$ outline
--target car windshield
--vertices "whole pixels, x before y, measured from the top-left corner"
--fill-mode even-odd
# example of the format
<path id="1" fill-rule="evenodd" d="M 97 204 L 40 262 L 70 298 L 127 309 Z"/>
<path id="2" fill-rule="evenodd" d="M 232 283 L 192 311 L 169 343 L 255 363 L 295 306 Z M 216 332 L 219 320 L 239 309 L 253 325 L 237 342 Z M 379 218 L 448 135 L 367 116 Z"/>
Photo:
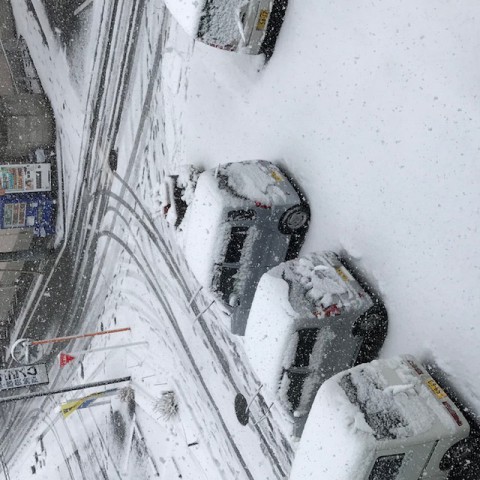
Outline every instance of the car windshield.
<path id="1" fill-rule="evenodd" d="M 230 238 L 225 255 L 225 263 L 236 263 L 240 262 L 242 255 L 244 244 L 248 234 L 248 227 L 232 227 L 231 231 Z"/>
<path id="2" fill-rule="evenodd" d="M 370 377 L 367 372 L 361 371 L 362 375 L 357 375 L 354 381 L 351 373 L 344 375 L 339 382 L 351 403 L 357 406 L 364 416 L 366 422 L 374 432 L 375 439 L 396 439 L 398 427 L 406 426 L 407 423 L 393 403 L 391 395 L 386 395 L 383 389 L 377 385 L 374 378 Z"/>
<path id="3" fill-rule="evenodd" d="M 198 38 L 206 43 L 222 47 L 235 47 L 241 41 L 241 35 L 237 23 L 238 10 L 245 4 L 245 0 L 207 0 L 204 7 L 200 20 L 198 32 Z"/>
<path id="4" fill-rule="evenodd" d="M 229 303 L 230 295 L 234 293 L 237 279 L 238 269 L 236 268 L 222 267 L 218 274 L 218 281 L 214 283 L 217 290 L 221 295 L 224 302 Z"/>

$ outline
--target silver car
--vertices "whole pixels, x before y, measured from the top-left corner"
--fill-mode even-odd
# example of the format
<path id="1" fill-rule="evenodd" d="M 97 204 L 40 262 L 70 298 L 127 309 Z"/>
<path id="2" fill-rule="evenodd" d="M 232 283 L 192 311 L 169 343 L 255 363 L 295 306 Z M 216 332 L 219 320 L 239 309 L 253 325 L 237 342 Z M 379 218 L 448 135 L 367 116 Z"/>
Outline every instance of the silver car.
<path id="1" fill-rule="evenodd" d="M 231 332 L 243 336 L 255 289 L 260 278 L 268 269 L 288 259 L 296 257 L 308 228 L 310 213 L 307 203 L 292 181 L 273 163 L 261 160 L 253 160 L 226 164 L 199 174 L 191 201 L 186 208 L 184 221 L 174 221 L 183 232 L 184 253 L 191 269 L 200 283 L 217 294 L 231 310 Z"/>
<path id="2" fill-rule="evenodd" d="M 271 56 L 285 13 L 288 0 L 167 0 L 166 4 L 172 14 L 188 33 L 200 41 L 216 48 L 250 54 L 266 53 L 267 57 Z"/>
<path id="3" fill-rule="evenodd" d="M 260 380 L 284 407 L 291 417 L 294 436 L 300 436 L 317 390 L 326 379 L 343 370 L 376 357 L 385 339 L 387 331 L 387 313 L 383 304 L 370 290 L 367 286 L 352 275 L 353 268 L 347 269 L 340 258 L 332 252 L 310 254 L 284 263 L 267 272 L 259 282 L 250 312 L 245 337 L 245 346 L 249 360 Z"/>

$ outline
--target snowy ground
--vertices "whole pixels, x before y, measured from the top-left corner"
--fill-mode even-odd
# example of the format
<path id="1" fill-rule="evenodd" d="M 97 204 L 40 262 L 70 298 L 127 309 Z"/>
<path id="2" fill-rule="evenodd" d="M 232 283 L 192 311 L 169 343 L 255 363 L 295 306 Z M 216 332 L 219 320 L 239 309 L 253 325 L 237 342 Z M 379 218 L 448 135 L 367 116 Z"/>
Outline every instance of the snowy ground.
<path id="1" fill-rule="evenodd" d="M 394 2 L 323 2 L 292 0 L 289 7 L 275 53 L 269 64 L 258 72 L 258 62 L 197 46 L 190 62 L 187 116 L 184 125 L 185 161 L 206 165 L 249 158 L 267 158 L 287 168 L 305 191 L 312 207 L 312 223 L 304 251 L 327 249 L 345 250 L 354 257 L 383 296 L 390 316 L 390 332 L 383 352 L 385 356 L 405 352 L 435 360 L 454 377 L 457 385 L 480 412 L 478 379 L 480 364 L 475 353 L 480 333 L 476 316 L 480 300 L 474 293 L 480 276 L 479 224 L 480 170 L 478 162 L 480 114 L 476 100 L 479 94 L 478 69 L 474 67 L 480 39 L 477 29 L 480 8 L 471 2 L 461 9 L 448 2 L 406 2 L 400 11 Z"/>
<path id="2" fill-rule="evenodd" d="M 261 58 L 243 57 L 195 44 L 163 14 L 161 0 L 145 2 L 132 76 L 118 135 L 119 177 L 126 180 L 135 193 L 130 192 L 116 176 L 112 182 L 112 199 L 105 218 L 85 330 L 121 326 L 133 327 L 128 341 L 149 341 L 149 347 L 132 347 L 129 351 L 92 354 L 85 363 L 84 381 L 132 374 L 137 399 L 133 418 L 118 399 L 62 420 L 52 406 L 47 419 L 39 421 L 10 468 L 11 479 L 30 478 L 37 438 L 44 430 L 45 463 L 34 478 L 97 478 L 99 464 L 110 478 L 140 478 L 133 472 L 144 471 L 144 478 L 199 478 L 281 478 L 287 475 L 295 446 L 282 434 L 283 417 L 275 405 L 267 421 L 242 427 L 233 415 L 233 398 L 238 391 L 250 398 L 259 386 L 244 359 L 242 339 L 232 338 L 225 327 L 226 317 L 217 303 L 197 321 L 195 316 L 212 302 L 203 291 L 191 306 L 188 301 L 198 287 L 175 241 L 175 234 L 161 221 L 157 199 L 159 180 L 185 162 L 207 167 L 230 161 L 258 158 L 276 161 L 298 181 L 310 201 L 313 222 L 303 251 L 344 250 L 354 257 L 383 297 L 389 313 L 391 329 L 381 356 L 408 353 L 439 363 L 473 407 L 480 413 L 480 364 L 476 348 L 480 335 L 475 313 L 480 301 L 475 293 L 480 275 L 480 173 L 478 163 L 480 116 L 476 100 L 480 92 L 476 54 L 480 46 L 478 23 L 480 7 L 471 1 L 460 10 L 450 2 L 405 2 L 400 10 L 393 0 L 366 2 L 291 0 L 273 58 L 264 66 Z M 64 169 L 67 225 L 81 182 L 82 137 L 89 115 L 88 81 L 96 73 L 90 61 L 103 25 L 93 21 L 72 67 L 52 32 L 44 46 L 24 9 L 15 8 L 33 56 L 57 117 Z M 164 421 L 152 407 L 164 388 L 176 390 L 180 401 L 180 417 L 174 422 Z M 112 414 L 125 421 L 125 438 L 119 440 Z M 252 406 L 252 416 L 259 420 L 266 406 L 259 401 Z M 64 375 L 74 380 L 81 372 L 78 365 Z M 120 334 L 108 341 L 121 344 Z"/>

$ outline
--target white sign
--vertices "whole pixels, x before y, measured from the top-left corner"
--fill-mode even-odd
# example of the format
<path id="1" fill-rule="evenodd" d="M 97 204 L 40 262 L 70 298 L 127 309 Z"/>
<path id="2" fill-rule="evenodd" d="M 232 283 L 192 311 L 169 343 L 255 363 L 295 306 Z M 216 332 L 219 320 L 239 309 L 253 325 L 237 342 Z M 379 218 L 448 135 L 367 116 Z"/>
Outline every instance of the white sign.
<path id="1" fill-rule="evenodd" d="M 45 384 L 49 382 L 46 364 L 38 364 L 36 365 L 32 365 L 0 370 L 0 390 L 4 390 L 34 385 Z"/>

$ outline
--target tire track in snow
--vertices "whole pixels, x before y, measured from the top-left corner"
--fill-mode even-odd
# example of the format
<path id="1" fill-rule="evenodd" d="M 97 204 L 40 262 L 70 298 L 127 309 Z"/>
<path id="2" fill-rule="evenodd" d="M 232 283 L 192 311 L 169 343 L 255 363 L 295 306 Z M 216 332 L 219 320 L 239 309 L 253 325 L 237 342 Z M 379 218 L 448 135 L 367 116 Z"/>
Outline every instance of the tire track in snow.
<path id="1" fill-rule="evenodd" d="M 136 205 L 141 209 L 141 214 L 137 213 L 135 209 L 124 199 L 117 195 L 107 191 L 103 192 L 121 204 L 125 209 L 129 211 L 140 224 L 147 234 L 157 247 L 173 277 L 179 284 L 185 296 L 185 302 L 189 303 L 192 293 L 187 284 L 173 256 L 170 248 L 158 229 L 150 215 L 134 191 L 127 184 L 125 187 L 135 199 Z M 209 346 L 213 351 L 230 383 L 237 392 L 242 392 L 234 378 L 230 369 L 229 363 L 223 352 L 218 345 L 210 329 L 202 315 L 197 320 L 203 331 Z M 269 455 L 274 463 L 277 467 L 281 475 L 285 475 L 285 471 L 266 437 L 262 429 L 263 425 L 258 424 L 254 421 L 256 429 Z M 293 452 L 287 440 L 281 435 L 281 445 L 277 445 L 277 450 L 281 451 L 285 450 L 285 460 L 288 466 L 290 465 Z M 195 316 L 199 315 L 201 311 L 196 301 L 192 301 L 190 306 Z M 261 410 L 268 411 L 268 407 L 262 396 L 259 399 Z M 272 442 L 277 443 L 275 437 L 270 434 L 269 437 Z M 247 379 L 247 371 L 243 370 L 243 379 Z M 151 274 L 153 278 L 159 275 L 150 270 Z M 272 431 L 273 427 L 268 421 L 267 423 Z M 145 219 L 150 223 L 151 227 L 149 228 Z M 145 275 L 147 275 L 146 270 L 141 268 Z M 228 341 L 231 345 L 234 345 L 229 338 Z M 145 257 L 145 264 L 149 264 Z M 243 362 L 241 365 L 244 370 Z M 237 352 L 238 359 L 240 357 Z"/>

